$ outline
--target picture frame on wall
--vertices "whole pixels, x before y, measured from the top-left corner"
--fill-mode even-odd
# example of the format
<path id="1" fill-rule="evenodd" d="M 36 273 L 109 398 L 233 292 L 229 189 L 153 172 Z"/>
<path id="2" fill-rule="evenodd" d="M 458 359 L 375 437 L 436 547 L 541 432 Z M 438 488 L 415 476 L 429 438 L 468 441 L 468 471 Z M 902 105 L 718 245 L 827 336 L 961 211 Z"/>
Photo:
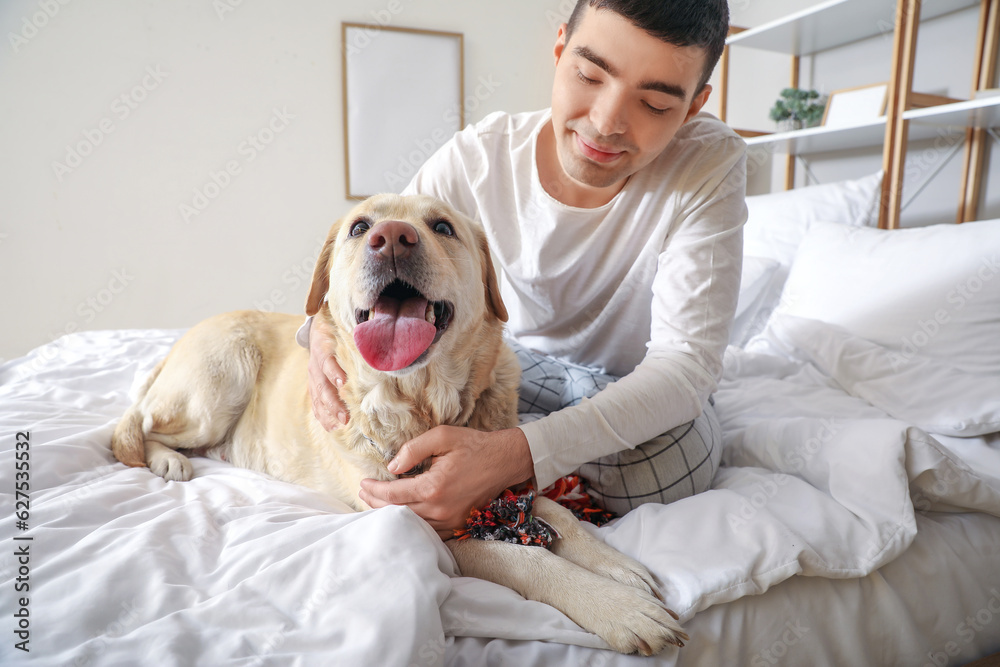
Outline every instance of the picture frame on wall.
<path id="1" fill-rule="evenodd" d="M 427 158 L 464 126 L 463 91 L 464 70 L 462 33 L 344 22 L 342 26 L 342 80 L 346 189 L 348 198 L 361 199 L 380 193 L 401 191 Z"/>

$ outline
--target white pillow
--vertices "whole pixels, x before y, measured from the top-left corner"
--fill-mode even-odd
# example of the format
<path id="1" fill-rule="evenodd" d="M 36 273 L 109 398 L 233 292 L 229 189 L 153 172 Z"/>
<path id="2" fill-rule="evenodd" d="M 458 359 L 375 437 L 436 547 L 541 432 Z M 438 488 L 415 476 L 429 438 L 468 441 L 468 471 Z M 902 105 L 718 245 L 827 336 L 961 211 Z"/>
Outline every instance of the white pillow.
<path id="1" fill-rule="evenodd" d="M 882 171 L 860 179 L 799 188 L 794 190 L 747 197 L 748 219 L 744 227 L 744 256 L 777 262 L 777 267 L 770 275 L 766 291 L 756 295 L 754 312 L 735 322 L 730 340 L 731 344 L 742 346 L 765 326 L 770 313 L 775 310 L 798 247 L 813 222 L 822 221 L 854 226 L 876 226 Z"/>
<path id="2" fill-rule="evenodd" d="M 1000 220 L 896 230 L 883 230 L 814 222 L 799 249 L 776 312 L 828 322 L 895 352 L 903 362 L 919 354 L 946 363 L 964 372 L 1000 374 Z"/>
<path id="3" fill-rule="evenodd" d="M 829 184 L 809 186 L 781 192 L 747 197 L 748 219 L 744 229 L 744 255 L 775 259 L 787 270 L 791 265 L 798 247 L 813 222 L 824 221 L 856 226 L 876 226 L 882 171 L 863 178 Z"/>
<path id="4" fill-rule="evenodd" d="M 780 292 L 780 284 L 776 285 L 775 275 L 780 266 L 778 262 L 772 259 L 750 256 L 743 257 L 741 284 L 729 343 L 742 347 L 750 338 L 760 332 L 763 328 Z"/>

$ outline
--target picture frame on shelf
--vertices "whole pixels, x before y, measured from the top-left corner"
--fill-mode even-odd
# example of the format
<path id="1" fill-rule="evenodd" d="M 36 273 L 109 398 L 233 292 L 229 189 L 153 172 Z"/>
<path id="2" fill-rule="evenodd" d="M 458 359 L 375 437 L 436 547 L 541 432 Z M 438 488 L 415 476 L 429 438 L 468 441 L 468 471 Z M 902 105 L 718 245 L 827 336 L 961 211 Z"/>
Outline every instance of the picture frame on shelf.
<path id="1" fill-rule="evenodd" d="M 878 83 L 842 89 L 834 91 L 829 96 L 822 123 L 823 127 L 843 127 L 860 125 L 875 121 L 884 116 L 887 108 L 889 82 Z"/>

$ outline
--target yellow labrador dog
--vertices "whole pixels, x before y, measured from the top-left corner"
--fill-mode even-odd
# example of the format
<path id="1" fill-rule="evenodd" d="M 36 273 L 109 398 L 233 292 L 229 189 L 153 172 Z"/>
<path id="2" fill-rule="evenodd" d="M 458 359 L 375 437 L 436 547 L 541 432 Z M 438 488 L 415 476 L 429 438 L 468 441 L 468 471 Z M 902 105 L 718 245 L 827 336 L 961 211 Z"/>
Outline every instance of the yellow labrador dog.
<path id="1" fill-rule="evenodd" d="M 327 493 L 360 511 L 369 509 L 358 497 L 361 478 L 393 479 L 386 466 L 402 444 L 437 425 L 450 424 L 491 431 L 515 426 L 520 366 L 501 336 L 506 316 L 483 231 L 472 221 L 432 197 L 380 195 L 363 202 L 332 227 L 316 265 L 306 311 L 327 321 L 334 333 L 337 358 L 349 378 L 339 393 L 352 414 L 348 426 L 327 433 L 313 416 L 307 386 L 308 353 L 294 341 L 302 317 L 246 311 L 215 316 L 193 327 L 157 366 L 113 433 L 112 448 L 117 460 L 132 466 L 147 466 L 167 480 L 190 480 L 193 467 L 181 450 L 192 450 Z M 567 509 L 543 497 L 535 500 L 535 514 L 559 533 L 551 549 L 472 539 L 447 541 L 463 574 L 507 585 L 525 597 L 553 605 L 620 652 L 653 654 L 686 638 L 672 614 L 658 600 L 653 576 L 640 564 L 590 536 Z"/>

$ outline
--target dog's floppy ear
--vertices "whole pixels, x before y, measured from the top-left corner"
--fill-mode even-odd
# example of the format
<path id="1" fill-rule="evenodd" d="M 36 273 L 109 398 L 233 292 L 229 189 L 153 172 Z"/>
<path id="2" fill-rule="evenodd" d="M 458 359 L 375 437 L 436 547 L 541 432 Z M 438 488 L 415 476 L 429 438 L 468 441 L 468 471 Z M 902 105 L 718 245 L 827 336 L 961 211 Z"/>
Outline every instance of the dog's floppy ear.
<path id="1" fill-rule="evenodd" d="M 332 225 L 317 261 L 312 278 L 311 288 L 306 301 L 305 311 L 307 315 L 312 316 L 318 313 L 329 289 L 329 265 L 335 243 L 335 239 L 340 226 L 340 219 Z"/>
<path id="2" fill-rule="evenodd" d="M 483 277 L 487 307 L 500 321 L 504 322 L 508 321 L 508 313 L 502 300 L 496 272 L 493 263 L 485 234 L 480 231 L 478 239 L 482 257 Z"/>

